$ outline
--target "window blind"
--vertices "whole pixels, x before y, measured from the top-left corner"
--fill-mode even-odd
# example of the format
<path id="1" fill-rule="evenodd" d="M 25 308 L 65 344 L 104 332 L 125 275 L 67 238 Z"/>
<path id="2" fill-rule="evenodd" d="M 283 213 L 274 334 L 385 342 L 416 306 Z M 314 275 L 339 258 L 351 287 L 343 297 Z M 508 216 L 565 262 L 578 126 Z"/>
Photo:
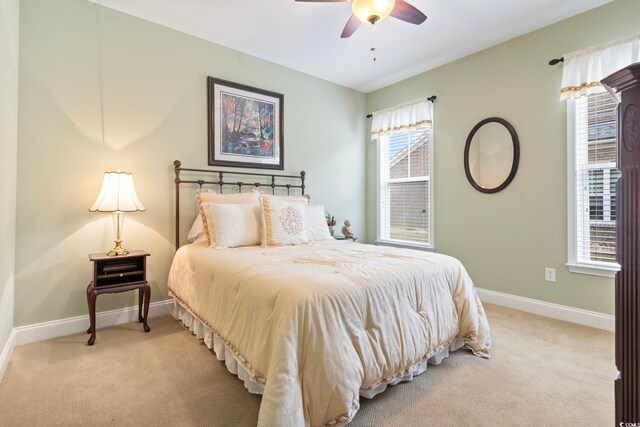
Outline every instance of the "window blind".
<path id="1" fill-rule="evenodd" d="M 575 175 L 576 237 L 576 259 L 578 263 L 597 265 L 615 265 L 616 260 L 615 256 L 616 182 L 619 176 L 617 168 L 617 150 L 616 146 L 617 126 L 616 102 L 609 93 L 584 96 L 575 100 Z"/>
<path id="2" fill-rule="evenodd" d="M 431 208 L 432 202 L 430 173 L 432 149 L 431 128 L 423 128 L 416 130 L 381 136 L 379 138 L 379 218 L 378 240 L 405 243 L 415 243 L 425 245 L 431 245 L 432 241 L 431 224 Z"/>

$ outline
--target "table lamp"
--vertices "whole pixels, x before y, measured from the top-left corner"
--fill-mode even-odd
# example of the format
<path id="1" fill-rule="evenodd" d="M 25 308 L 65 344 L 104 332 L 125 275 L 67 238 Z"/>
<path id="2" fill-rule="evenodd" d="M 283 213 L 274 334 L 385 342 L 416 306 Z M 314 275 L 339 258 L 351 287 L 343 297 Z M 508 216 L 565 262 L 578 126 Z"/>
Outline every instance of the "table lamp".
<path id="1" fill-rule="evenodd" d="M 105 172 L 101 190 L 96 200 L 89 210 L 92 212 L 112 212 L 116 237 L 115 242 L 115 247 L 107 255 L 112 256 L 125 255 L 129 252 L 121 246 L 122 242 L 121 237 L 124 219 L 124 212 L 146 211 L 136 193 L 131 173 L 118 171 Z"/>

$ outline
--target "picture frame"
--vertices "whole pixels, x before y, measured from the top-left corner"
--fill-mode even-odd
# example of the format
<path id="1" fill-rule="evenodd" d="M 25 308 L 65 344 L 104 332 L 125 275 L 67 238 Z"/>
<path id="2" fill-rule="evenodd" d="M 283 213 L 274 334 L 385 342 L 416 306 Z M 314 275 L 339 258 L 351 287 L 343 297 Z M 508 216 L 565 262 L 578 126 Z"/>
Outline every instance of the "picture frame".
<path id="1" fill-rule="evenodd" d="M 284 170 L 284 119 L 283 115 L 284 105 L 284 94 L 273 92 L 208 76 L 207 82 L 208 90 L 208 165 L 248 168 L 273 169 Z"/>

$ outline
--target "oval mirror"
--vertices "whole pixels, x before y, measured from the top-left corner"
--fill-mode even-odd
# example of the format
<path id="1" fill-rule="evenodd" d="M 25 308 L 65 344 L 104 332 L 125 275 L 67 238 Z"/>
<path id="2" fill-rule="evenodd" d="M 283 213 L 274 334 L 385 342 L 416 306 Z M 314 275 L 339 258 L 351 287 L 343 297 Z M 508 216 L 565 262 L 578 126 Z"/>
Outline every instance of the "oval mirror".
<path id="1" fill-rule="evenodd" d="M 517 170 L 519 159 L 519 141 L 515 130 L 511 124 L 502 118 L 493 117 L 482 120 L 474 127 L 467 138 L 464 154 L 464 165 L 467 178 L 474 188 L 483 193 L 494 193 L 503 190 L 513 179 Z"/>

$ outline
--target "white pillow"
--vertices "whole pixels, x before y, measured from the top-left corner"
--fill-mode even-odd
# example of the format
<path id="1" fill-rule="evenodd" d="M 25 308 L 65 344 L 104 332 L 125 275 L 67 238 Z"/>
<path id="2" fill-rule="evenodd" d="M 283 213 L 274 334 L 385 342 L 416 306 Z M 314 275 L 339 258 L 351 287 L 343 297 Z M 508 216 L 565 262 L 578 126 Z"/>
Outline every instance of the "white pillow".
<path id="1" fill-rule="evenodd" d="M 260 198 L 262 209 L 262 246 L 266 247 L 284 245 L 292 245 L 308 243 L 305 224 L 305 209 L 307 201 L 289 197 L 283 198 L 276 196 L 262 195 Z"/>
<path id="2" fill-rule="evenodd" d="M 223 204 L 248 204 L 257 206 L 261 205 L 259 200 L 260 194 L 255 191 L 244 193 L 229 193 L 221 194 L 209 189 L 199 189 L 196 193 L 197 201 L 200 207 L 201 216 L 203 221 L 204 229 L 210 246 L 214 248 L 216 244 L 215 237 L 210 232 L 211 228 L 207 223 L 207 219 L 202 210 L 202 204 L 206 203 Z"/>
<path id="3" fill-rule="evenodd" d="M 225 204 L 203 203 L 201 209 L 205 216 L 210 235 L 214 237 L 215 244 L 209 246 L 221 249 L 226 248 L 231 248 L 243 246 L 256 246 L 260 244 L 261 240 L 261 211 L 259 206 L 248 204 Z"/>
<path id="4" fill-rule="evenodd" d="M 308 205 L 305 209 L 305 222 L 307 237 L 309 241 L 316 241 L 333 240 L 333 238 L 330 234 L 325 217 L 325 211 L 323 205 Z"/>
<path id="5" fill-rule="evenodd" d="M 206 240 L 206 236 L 204 227 L 201 215 L 199 212 L 188 234 L 188 241 L 191 243 L 200 242 L 198 241 Z"/>

